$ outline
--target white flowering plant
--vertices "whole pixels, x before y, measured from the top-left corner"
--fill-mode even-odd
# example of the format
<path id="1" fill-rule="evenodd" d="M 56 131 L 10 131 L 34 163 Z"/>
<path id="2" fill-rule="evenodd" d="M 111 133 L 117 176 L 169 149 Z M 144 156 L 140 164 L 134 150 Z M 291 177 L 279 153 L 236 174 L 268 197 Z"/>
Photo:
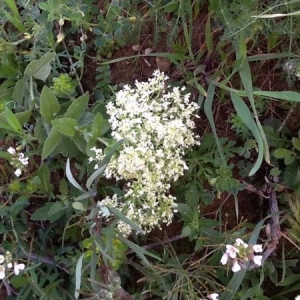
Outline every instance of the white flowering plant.
<path id="1" fill-rule="evenodd" d="M 262 261 L 263 257 L 262 255 L 257 255 L 256 253 L 263 253 L 263 246 L 259 244 L 255 245 L 249 245 L 240 238 L 236 238 L 234 245 L 227 244 L 225 253 L 222 256 L 220 263 L 223 265 L 230 265 L 233 272 L 237 272 L 246 267 L 246 264 L 251 261 L 258 267 L 262 265 Z"/>
<path id="2" fill-rule="evenodd" d="M 171 183 L 177 180 L 188 168 L 184 160 L 185 151 L 195 145 L 199 145 L 198 137 L 194 133 L 195 124 L 193 119 L 198 108 L 197 104 L 190 101 L 190 94 L 185 91 L 185 87 L 171 87 L 167 85 L 168 76 L 159 71 L 155 71 L 152 78 L 145 82 L 136 82 L 134 88 L 126 84 L 116 95 L 116 100 L 108 103 L 106 107 L 112 132 L 112 137 L 116 140 L 124 140 L 123 144 L 111 159 L 105 171 L 106 178 L 113 178 L 127 182 L 127 189 L 122 200 L 115 194 L 98 202 L 99 207 L 112 207 L 120 210 L 131 220 L 142 227 L 146 232 L 162 223 L 170 223 L 176 210 L 176 198 L 170 194 Z M 130 226 L 122 221 L 118 221 L 118 230 L 127 236 L 131 231 Z M 95 167 L 98 168 L 98 163 L 101 158 L 101 150 L 93 148 L 97 162 Z"/>
<path id="3" fill-rule="evenodd" d="M 10 252 L 8 251 L 4 252 L 6 253 L 0 254 L 0 280 L 2 280 L 7 276 L 7 272 L 8 270 L 13 268 L 14 273 L 15 275 L 19 275 L 20 271 L 24 270 L 25 268 L 25 264 L 21 263 L 17 263 L 16 261 L 12 262 L 12 256 Z"/>

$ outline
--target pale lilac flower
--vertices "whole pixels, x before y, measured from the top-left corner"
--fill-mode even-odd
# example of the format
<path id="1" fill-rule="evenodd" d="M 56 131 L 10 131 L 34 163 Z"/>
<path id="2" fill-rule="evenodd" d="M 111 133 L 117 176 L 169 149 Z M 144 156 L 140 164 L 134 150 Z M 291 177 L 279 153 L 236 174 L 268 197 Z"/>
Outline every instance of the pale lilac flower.
<path id="1" fill-rule="evenodd" d="M 233 246 L 228 244 L 227 246 L 226 244 L 226 254 L 227 252 L 229 256 L 233 259 L 237 258 L 236 257 L 236 253 L 240 252 L 239 251 L 237 248 Z"/>
<path id="2" fill-rule="evenodd" d="M 253 245 L 253 250 L 258 253 L 260 253 L 264 250 L 263 249 L 262 245 Z"/>
<path id="3" fill-rule="evenodd" d="M 20 271 L 20 270 L 24 270 L 25 268 L 25 264 L 21 263 L 22 264 L 19 264 L 15 262 L 14 263 L 14 271 L 15 275 L 18 275 Z"/>
<path id="4" fill-rule="evenodd" d="M 257 266 L 261 266 L 262 264 L 262 260 L 263 256 L 261 255 L 257 255 L 253 257 L 253 261 Z"/>
<path id="5" fill-rule="evenodd" d="M 232 270 L 233 272 L 237 272 L 241 270 L 241 266 L 239 264 L 237 260 L 235 260 L 233 266 L 232 265 Z"/>
<path id="6" fill-rule="evenodd" d="M 0 266 L 0 279 L 4 279 L 5 277 L 5 267 L 4 266 Z"/>
<path id="7" fill-rule="evenodd" d="M 228 261 L 228 253 L 225 252 L 222 257 L 220 261 L 220 262 L 222 265 L 226 265 Z"/>
<path id="8" fill-rule="evenodd" d="M 219 299 L 219 295 L 217 293 L 213 293 L 209 295 L 209 298 L 212 300 L 218 300 Z"/>

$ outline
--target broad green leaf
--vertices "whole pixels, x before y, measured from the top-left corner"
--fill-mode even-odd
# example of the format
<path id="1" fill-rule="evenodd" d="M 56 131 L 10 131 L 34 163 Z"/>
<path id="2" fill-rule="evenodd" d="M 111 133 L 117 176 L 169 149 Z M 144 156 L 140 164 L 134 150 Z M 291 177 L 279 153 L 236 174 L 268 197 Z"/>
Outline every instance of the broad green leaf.
<path id="1" fill-rule="evenodd" d="M 70 118 L 78 120 L 82 117 L 87 107 L 87 106 L 89 99 L 89 95 L 90 94 L 86 93 L 85 94 L 79 97 L 71 103 L 65 114 L 66 119 L 67 118 Z"/>
<path id="2" fill-rule="evenodd" d="M 233 92 L 230 92 L 231 98 L 235 109 L 243 122 L 246 126 L 252 133 L 256 140 L 258 145 L 258 157 L 256 161 L 249 174 L 249 176 L 251 176 L 257 172 L 257 171 L 261 165 L 263 160 L 264 148 L 264 144 L 259 130 L 247 106 L 244 102 L 243 99 Z"/>
<path id="3" fill-rule="evenodd" d="M 42 154 L 42 159 L 44 159 L 46 158 L 53 152 L 60 142 L 62 138 L 62 136 L 58 131 L 53 128 L 52 128 L 49 134 L 45 140 L 43 147 Z"/>
<path id="4" fill-rule="evenodd" d="M 74 136 L 76 131 L 75 127 L 77 126 L 77 120 L 69 118 L 58 118 L 60 119 L 55 119 L 51 121 L 51 123 L 54 129 L 64 135 L 69 136 Z"/>
<path id="5" fill-rule="evenodd" d="M 273 152 L 273 154 L 274 156 L 279 159 L 283 159 L 287 157 L 289 157 L 295 155 L 294 152 L 284 148 L 279 148 L 277 149 Z"/>
<path id="6" fill-rule="evenodd" d="M 26 74 L 40 80 L 45 81 L 48 77 L 51 71 L 51 67 L 50 63 L 54 60 L 56 53 L 52 52 L 51 53 L 47 53 L 42 56 L 39 60 L 35 60 L 28 64 L 28 65 L 25 70 L 25 74 Z"/>
<path id="7" fill-rule="evenodd" d="M 78 132 L 77 131 L 74 136 L 70 138 L 74 143 L 78 149 L 80 151 L 86 155 L 86 147 L 87 143 L 83 136 Z"/>
<path id="8" fill-rule="evenodd" d="M 293 145 L 296 150 L 300 151 L 300 138 L 294 138 L 293 137 L 292 142 Z"/>
<path id="9" fill-rule="evenodd" d="M 46 164 L 42 164 L 38 171 L 38 175 L 40 179 L 41 183 L 41 189 L 44 193 L 49 194 L 52 192 L 53 188 L 52 183 L 51 185 L 50 171 L 47 165 Z"/>
<path id="10" fill-rule="evenodd" d="M 69 181 L 74 187 L 83 192 L 84 192 L 84 190 L 80 185 L 75 179 L 72 174 L 72 172 L 70 166 L 70 160 L 68 157 L 66 165 L 66 175 Z"/>
<path id="11" fill-rule="evenodd" d="M 82 203 L 78 201 L 72 203 L 72 207 L 77 210 L 84 211 L 86 211 L 86 209 Z"/>
<path id="12" fill-rule="evenodd" d="M 40 98 L 40 112 L 43 117 L 46 121 L 46 122 L 50 123 L 60 111 L 60 106 L 57 98 L 53 92 L 49 87 L 45 86 L 44 86 L 41 93 Z"/>
<path id="13" fill-rule="evenodd" d="M 98 112 L 94 118 L 92 126 L 92 131 L 93 137 L 97 138 L 98 137 L 102 137 L 110 128 L 109 122 L 105 119 L 104 119 L 102 115 Z"/>
<path id="14" fill-rule="evenodd" d="M 10 131 L 13 131 L 11 127 L 8 123 L 5 115 L 4 114 L 0 114 L 0 128 Z"/>
<path id="15" fill-rule="evenodd" d="M 9 108 L 6 107 L 4 111 L 5 113 L 6 120 L 7 122 L 13 130 L 14 131 L 19 134 L 22 134 L 22 127 L 17 117 L 12 112 Z"/>
<path id="16" fill-rule="evenodd" d="M 34 221 L 47 221 L 54 222 L 58 220 L 65 212 L 65 210 L 64 210 L 61 202 L 49 202 L 45 204 L 45 206 L 39 208 L 32 214 L 31 219 Z"/>
<path id="17" fill-rule="evenodd" d="M 28 122 L 29 121 L 32 114 L 32 110 L 30 109 L 23 111 L 15 114 L 15 115 L 17 118 L 20 124 L 24 124 Z"/>

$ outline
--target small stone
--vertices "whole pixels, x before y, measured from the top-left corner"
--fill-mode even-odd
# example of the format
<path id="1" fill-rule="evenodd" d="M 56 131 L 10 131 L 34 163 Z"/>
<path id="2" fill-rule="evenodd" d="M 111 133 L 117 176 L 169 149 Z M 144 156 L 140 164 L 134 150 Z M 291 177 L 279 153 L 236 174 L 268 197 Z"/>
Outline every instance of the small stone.
<path id="1" fill-rule="evenodd" d="M 136 44 L 132 46 L 132 50 L 136 52 L 138 52 L 140 48 L 140 45 L 138 44 Z"/>
<path id="2" fill-rule="evenodd" d="M 151 48 L 147 48 L 144 50 L 144 54 L 147 55 L 148 55 L 153 52 L 153 49 Z"/>

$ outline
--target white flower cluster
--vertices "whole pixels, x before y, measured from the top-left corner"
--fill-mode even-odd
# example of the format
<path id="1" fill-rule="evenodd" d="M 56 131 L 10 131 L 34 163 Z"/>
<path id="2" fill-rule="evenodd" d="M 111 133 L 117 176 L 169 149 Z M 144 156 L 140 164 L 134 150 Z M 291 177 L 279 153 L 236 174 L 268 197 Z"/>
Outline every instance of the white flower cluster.
<path id="1" fill-rule="evenodd" d="M 112 131 L 112 136 L 117 140 L 125 139 L 120 150 L 112 158 L 105 172 L 107 178 L 114 178 L 127 181 L 127 191 L 121 203 L 115 195 L 112 199 L 108 197 L 97 203 L 100 207 L 105 205 L 114 207 L 123 211 L 129 219 L 140 225 L 145 231 L 150 231 L 153 227 L 158 226 L 160 222 L 171 223 L 175 206 L 175 197 L 169 195 L 170 183 L 177 180 L 188 168 L 183 158 L 186 148 L 199 144 L 193 133 L 195 125 L 192 119 L 193 115 L 198 108 L 197 104 L 190 102 L 190 94 L 184 92 L 185 88 L 172 87 L 166 86 L 167 76 L 159 71 L 155 71 L 152 78 L 145 82 L 136 82 L 134 88 L 127 85 L 116 94 L 116 101 L 107 104 L 107 110 Z M 124 234 L 129 234 L 131 230 L 129 226 L 120 221 L 119 228 Z"/>
<path id="2" fill-rule="evenodd" d="M 20 271 L 25 269 L 25 265 L 23 263 L 19 264 L 15 262 L 12 265 L 11 259 L 12 261 L 12 257 L 10 252 L 8 250 L 3 256 L 1 253 L 0 258 L 0 279 L 4 279 L 6 275 L 6 268 L 11 269 L 13 266 L 15 275 L 18 275 Z"/>
<path id="3" fill-rule="evenodd" d="M 10 164 L 16 168 L 15 172 L 14 172 L 17 177 L 19 177 L 24 169 L 24 166 L 28 165 L 28 162 L 29 158 L 25 156 L 23 152 L 18 153 L 15 148 L 11 147 L 6 151 L 12 155 L 12 159 L 10 163 Z"/>
<path id="4" fill-rule="evenodd" d="M 219 294 L 215 293 L 213 293 L 209 295 L 208 298 L 209 299 L 214 300 L 218 300 L 219 298 Z"/>
<path id="5" fill-rule="evenodd" d="M 263 256 L 261 255 L 256 255 L 253 253 L 261 253 L 263 250 L 262 245 L 254 245 L 250 246 L 241 239 L 239 238 L 235 241 L 234 245 L 226 245 L 226 251 L 223 255 L 220 262 L 224 265 L 228 264 L 232 266 L 232 270 L 233 272 L 237 272 L 241 270 L 241 268 L 245 268 L 245 263 L 252 260 L 255 265 L 260 266 L 262 265 L 262 260 Z"/>

